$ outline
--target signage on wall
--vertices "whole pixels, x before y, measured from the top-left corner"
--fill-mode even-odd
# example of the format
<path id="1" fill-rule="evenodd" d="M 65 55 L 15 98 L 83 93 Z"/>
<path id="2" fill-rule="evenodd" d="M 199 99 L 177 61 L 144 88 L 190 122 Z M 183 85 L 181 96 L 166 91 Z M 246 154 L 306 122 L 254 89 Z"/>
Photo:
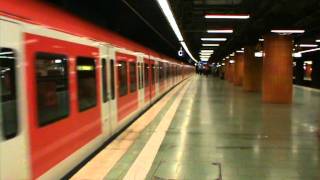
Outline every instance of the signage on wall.
<path id="1" fill-rule="evenodd" d="M 184 56 L 184 52 L 181 46 L 179 52 L 178 50 L 178 55 L 179 57 L 183 57 Z"/>

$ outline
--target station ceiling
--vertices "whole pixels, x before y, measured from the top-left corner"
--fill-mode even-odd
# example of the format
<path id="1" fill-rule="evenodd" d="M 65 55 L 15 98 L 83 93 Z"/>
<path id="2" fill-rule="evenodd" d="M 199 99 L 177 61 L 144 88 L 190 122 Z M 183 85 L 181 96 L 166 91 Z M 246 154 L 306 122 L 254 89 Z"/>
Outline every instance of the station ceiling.
<path id="1" fill-rule="evenodd" d="M 271 29 L 305 29 L 306 33 L 294 36 L 296 42 L 309 43 L 314 43 L 316 38 L 320 38 L 320 0 L 230 0 L 168 0 L 172 9 L 179 27 L 190 50 L 194 56 L 198 59 L 198 53 L 202 46 L 201 38 L 212 37 L 225 37 L 229 39 L 218 47 L 214 48 L 215 52 L 209 61 L 218 61 L 229 54 L 245 45 L 256 44 L 263 34 L 269 33 Z M 102 0 L 88 1 L 46 0 L 47 2 L 66 10 L 99 26 L 107 28 L 135 41 L 172 57 L 178 58 L 177 51 L 181 48 L 177 39 L 158 5 L 156 0 Z M 210 19 L 203 18 L 207 14 L 250 14 L 250 19 L 242 20 Z M 233 29 L 235 33 L 227 35 L 224 34 L 216 35 L 206 33 L 210 29 Z"/>

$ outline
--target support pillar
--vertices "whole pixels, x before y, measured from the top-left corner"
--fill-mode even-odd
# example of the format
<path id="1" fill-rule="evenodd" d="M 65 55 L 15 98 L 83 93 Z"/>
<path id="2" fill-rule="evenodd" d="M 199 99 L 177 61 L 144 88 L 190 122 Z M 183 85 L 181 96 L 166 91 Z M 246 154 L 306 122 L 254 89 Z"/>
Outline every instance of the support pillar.
<path id="1" fill-rule="evenodd" d="M 255 57 L 255 50 L 254 46 L 246 46 L 244 51 L 244 65 L 243 84 L 243 88 L 245 91 L 256 92 L 254 91 L 259 91 L 261 90 L 262 82 L 262 59 L 259 59 Z"/>
<path id="2" fill-rule="evenodd" d="M 263 64 L 263 75 L 262 98 L 263 102 L 272 103 L 279 103 L 288 104 L 292 103 L 292 93 L 293 89 L 292 80 L 292 54 L 293 44 L 291 36 L 277 35 L 271 34 L 273 35 L 266 35 L 264 39 L 265 39 L 264 46 L 264 52 L 265 54 Z"/>
<path id="3" fill-rule="evenodd" d="M 242 84 L 243 76 L 244 70 L 243 72 L 244 62 L 244 53 L 236 53 L 235 56 L 235 71 L 234 75 L 235 73 L 234 80 L 234 85 L 239 86 L 243 85 Z"/>

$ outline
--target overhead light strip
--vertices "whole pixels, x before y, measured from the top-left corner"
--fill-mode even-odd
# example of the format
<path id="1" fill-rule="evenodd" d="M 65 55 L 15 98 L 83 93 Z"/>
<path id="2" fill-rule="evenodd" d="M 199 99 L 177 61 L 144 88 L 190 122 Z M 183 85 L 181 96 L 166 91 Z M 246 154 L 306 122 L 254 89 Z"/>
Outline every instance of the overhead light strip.
<path id="1" fill-rule="evenodd" d="M 209 19 L 249 19 L 250 17 L 250 15 L 246 14 L 242 15 L 238 14 L 240 15 L 233 14 L 235 15 L 231 15 L 217 14 L 208 14 L 204 16 L 206 17 L 204 18 Z"/>
<path id="2" fill-rule="evenodd" d="M 182 46 L 186 52 L 193 61 L 198 62 L 193 56 L 190 52 L 185 42 L 184 41 L 183 37 L 177 24 L 173 14 L 171 10 L 170 6 L 167 0 L 157 0 L 158 3 L 163 13 L 166 17 L 171 27 L 176 35 Z"/>
<path id="3" fill-rule="evenodd" d="M 209 33 L 224 34 L 233 33 L 233 30 L 231 29 L 222 29 L 220 30 L 207 30 L 208 34 Z"/>
<path id="4" fill-rule="evenodd" d="M 213 41 L 222 42 L 227 40 L 227 38 L 201 38 L 202 41 Z"/>
<path id="5" fill-rule="evenodd" d="M 202 46 L 209 47 L 217 47 L 221 45 L 217 44 L 202 44 Z"/>
<path id="6" fill-rule="evenodd" d="M 271 30 L 272 33 L 289 34 L 295 34 L 295 33 L 299 34 L 300 32 L 300 34 L 305 32 L 305 30 Z"/>
<path id="7" fill-rule="evenodd" d="M 297 46 L 301 47 L 318 47 L 318 45 L 316 44 L 301 44 Z"/>
<path id="8" fill-rule="evenodd" d="M 215 51 L 213 50 L 201 50 L 201 52 L 212 53 Z"/>
<path id="9" fill-rule="evenodd" d="M 313 49 L 297 52 L 302 54 L 305 53 L 317 51 L 320 51 L 320 48 L 317 48 Z"/>

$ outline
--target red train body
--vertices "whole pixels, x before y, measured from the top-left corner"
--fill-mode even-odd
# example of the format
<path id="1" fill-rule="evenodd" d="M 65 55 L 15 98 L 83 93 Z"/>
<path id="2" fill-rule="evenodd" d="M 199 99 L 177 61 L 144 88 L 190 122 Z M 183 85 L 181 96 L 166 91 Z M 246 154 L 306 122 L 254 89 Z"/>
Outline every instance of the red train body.
<path id="1" fill-rule="evenodd" d="M 59 178 L 69 171 L 115 133 L 125 126 L 169 89 L 191 75 L 194 71 L 193 67 L 174 60 L 126 39 L 114 33 L 106 31 L 72 16 L 64 12 L 36 1 L 19 1 L 1 0 L 0 5 L 0 32 L 1 84 L 1 103 L 0 112 L 1 124 L 0 179 L 14 179 Z"/>

